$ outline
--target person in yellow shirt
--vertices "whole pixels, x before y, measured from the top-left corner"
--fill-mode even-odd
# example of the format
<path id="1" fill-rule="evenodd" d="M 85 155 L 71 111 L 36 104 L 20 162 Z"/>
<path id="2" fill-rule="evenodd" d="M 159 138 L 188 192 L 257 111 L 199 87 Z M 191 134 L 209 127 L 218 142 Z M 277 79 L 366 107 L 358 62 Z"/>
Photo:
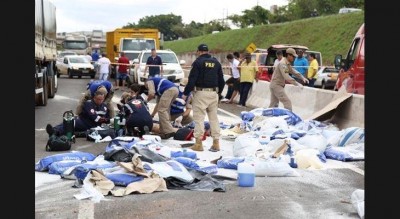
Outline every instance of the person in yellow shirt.
<path id="1" fill-rule="evenodd" d="M 238 106 L 245 107 L 248 94 L 253 84 L 254 79 L 257 83 L 258 81 L 258 70 L 256 62 L 257 61 L 251 60 L 251 56 L 250 52 L 245 54 L 245 59 L 238 68 L 240 69 L 240 98 Z"/>
<path id="2" fill-rule="evenodd" d="M 315 53 L 310 53 L 308 56 L 309 63 L 310 63 L 308 68 L 307 77 L 308 81 L 309 79 L 309 84 L 308 82 L 307 86 L 312 87 L 314 87 L 314 84 L 318 76 L 317 74 L 319 66 L 317 61 Z"/>

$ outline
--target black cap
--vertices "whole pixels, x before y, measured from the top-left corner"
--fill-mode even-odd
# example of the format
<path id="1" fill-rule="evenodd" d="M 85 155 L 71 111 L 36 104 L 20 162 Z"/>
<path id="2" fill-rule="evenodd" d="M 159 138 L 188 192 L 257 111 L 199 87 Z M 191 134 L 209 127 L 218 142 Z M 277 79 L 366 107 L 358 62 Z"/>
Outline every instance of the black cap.
<path id="1" fill-rule="evenodd" d="M 198 47 L 198 51 L 208 51 L 208 46 L 205 44 L 200 44 Z"/>

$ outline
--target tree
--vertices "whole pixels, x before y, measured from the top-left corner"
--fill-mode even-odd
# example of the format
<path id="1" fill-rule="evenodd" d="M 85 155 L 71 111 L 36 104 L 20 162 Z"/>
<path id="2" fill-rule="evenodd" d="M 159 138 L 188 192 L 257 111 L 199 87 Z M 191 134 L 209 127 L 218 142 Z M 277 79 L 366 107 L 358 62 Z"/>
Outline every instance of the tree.
<path id="1" fill-rule="evenodd" d="M 159 15 L 153 16 L 144 16 L 146 17 L 140 19 L 137 25 L 134 24 L 136 23 L 127 23 L 129 24 L 123 27 L 124 28 L 157 28 L 160 32 L 164 34 L 164 39 L 165 41 L 174 40 L 179 38 L 179 36 L 173 29 L 177 30 L 181 27 L 182 29 L 184 25 L 182 22 L 182 18 L 181 16 L 177 16 L 171 13 L 172 14 Z"/>
<path id="2" fill-rule="evenodd" d="M 231 28 L 226 24 L 217 20 L 213 20 L 209 22 L 205 24 L 204 23 L 203 30 L 203 34 L 208 34 L 213 32 L 214 31 L 221 31 L 228 30 Z"/>
<path id="3" fill-rule="evenodd" d="M 232 23 L 243 28 L 251 26 L 268 24 L 269 22 L 269 18 L 271 15 L 269 11 L 269 10 L 263 8 L 263 7 L 256 5 L 258 6 L 255 6 L 250 10 L 247 9 L 243 11 L 242 10 L 243 14 L 242 16 L 238 15 L 235 14 L 228 17 L 228 19 L 232 21 Z"/>

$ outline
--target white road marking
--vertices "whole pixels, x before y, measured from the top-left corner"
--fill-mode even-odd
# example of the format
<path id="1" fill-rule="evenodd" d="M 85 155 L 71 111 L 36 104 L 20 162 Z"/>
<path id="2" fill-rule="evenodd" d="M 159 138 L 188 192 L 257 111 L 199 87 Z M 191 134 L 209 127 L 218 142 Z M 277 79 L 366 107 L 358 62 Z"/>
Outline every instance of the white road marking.
<path id="1" fill-rule="evenodd" d="M 66 96 L 58 95 L 59 94 L 55 95 L 54 100 L 71 100 L 77 102 L 80 100 L 72 98 Z"/>

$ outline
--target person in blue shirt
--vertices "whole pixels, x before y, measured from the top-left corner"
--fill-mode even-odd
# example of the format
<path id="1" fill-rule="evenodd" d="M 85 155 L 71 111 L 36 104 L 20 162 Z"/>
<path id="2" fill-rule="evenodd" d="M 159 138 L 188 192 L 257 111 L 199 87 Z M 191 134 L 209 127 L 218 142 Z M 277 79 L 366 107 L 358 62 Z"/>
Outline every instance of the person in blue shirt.
<path id="1" fill-rule="evenodd" d="M 74 127 L 74 132 L 85 132 L 85 131 L 95 127 L 100 126 L 104 123 L 106 124 L 110 123 L 110 115 L 107 107 L 104 101 L 106 95 L 100 91 L 96 91 L 93 97 L 89 100 L 85 101 L 82 107 L 82 110 L 78 116 L 75 120 Z M 54 134 L 59 135 L 65 135 L 65 131 L 62 123 L 54 127 L 48 123 L 46 127 L 46 132 L 48 133 L 49 137 Z"/>
<path id="2" fill-rule="evenodd" d="M 86 92 L 80 100 L 76 109 L 76 115 L 79 115 L 82 111 L 82 107 L 85 102 L 93 97 L 95 92 L 99 90 L 99 91 L 103 92 L 106 96 L 104 101 L 110 113 L 110 116 L 113 117 L 115 116 L 115 111 L 111 101 L 114 95 L 114 89 L 112 83 L 108 81 L 102 80 L 91 80 L 87 85 L 87 90 Z"/>
<path id="3" fill-rule="evenodd" d="M 177 86 L 172 82 L 167 79 L 160 77 L 152 77 L 154 78 L 146 79 L 145 86 L 148 92 L 147 102 L 151 100 L 157 95 L 157 112 L 159 116 L 160 128 L 160 137 L 163 139 L 168 139 L 174 135 L 177 129 L 173 128 L 173 127 L 170 121 L 170 110 L 172 104 L 178 96 L 179 91 Z"/>
<path id="4" fill-rule="evenodd" d="M 293 65 L 295 69 L 296 70 L 304 77 L 306 77 L 306 75 L 308 68 L 308 61 L 306 57 L 304 57 L 304 51 L 301 49 L 300 48 L 297 52 L 297 56 L 298 55 L 295 59 Z M 304 85 L 303 81 L 299 79 L 298 78 L 291 75 L 295 80 L 303 85 Z"/>

